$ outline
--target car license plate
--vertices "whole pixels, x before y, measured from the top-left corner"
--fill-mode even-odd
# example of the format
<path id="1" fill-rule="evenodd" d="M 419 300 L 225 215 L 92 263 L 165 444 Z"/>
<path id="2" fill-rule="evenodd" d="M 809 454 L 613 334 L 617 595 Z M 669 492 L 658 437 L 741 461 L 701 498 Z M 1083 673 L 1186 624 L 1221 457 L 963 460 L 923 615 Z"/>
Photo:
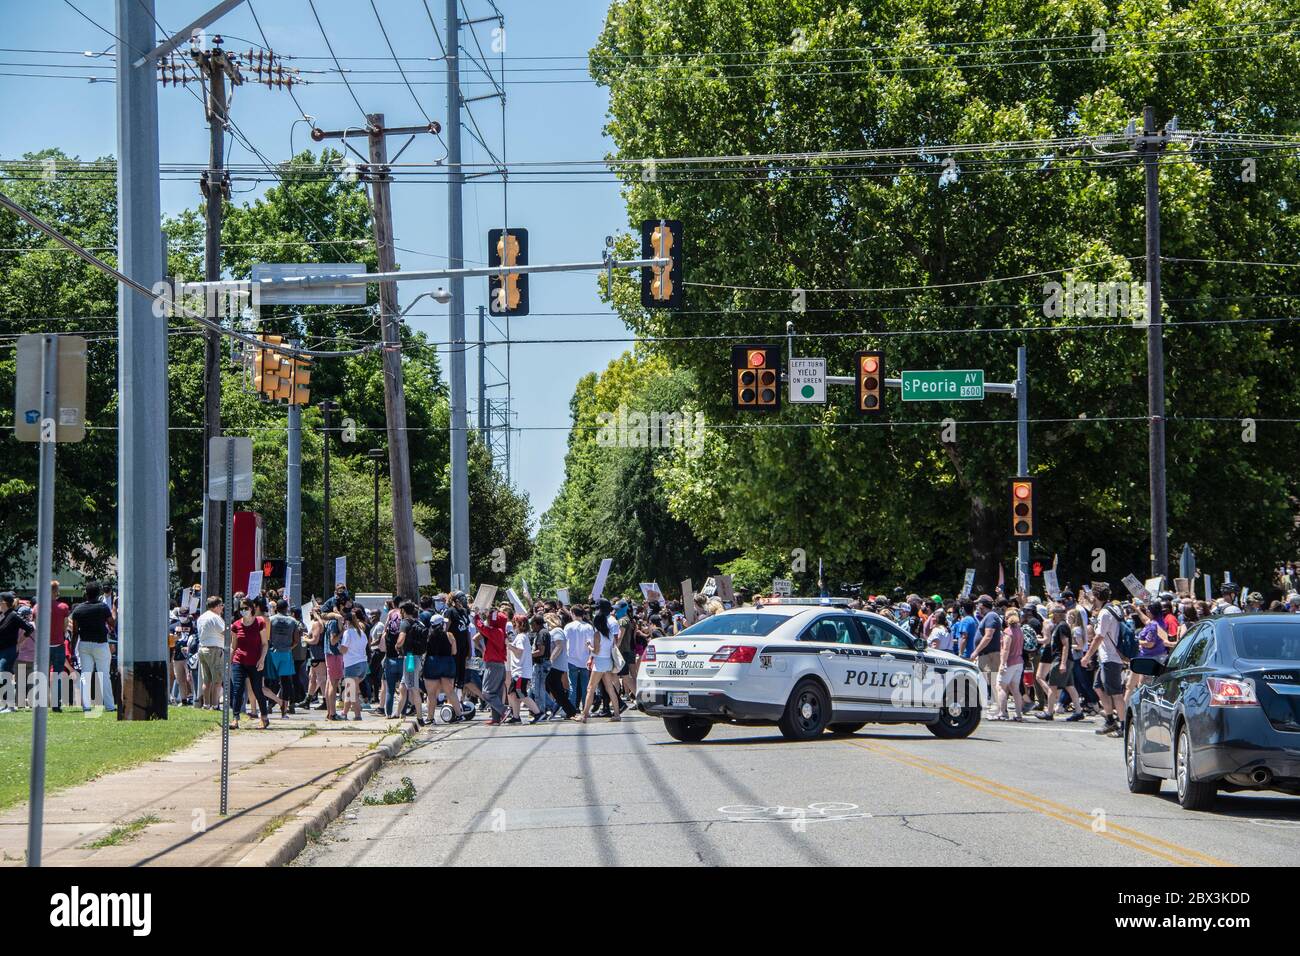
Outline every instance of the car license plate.
<path id="1" fill-rule="evenodd" d="M 680 692 L 671 692 L 667 695 L 668 699 L 668 706 L 676 708 L 688 708 L 690 705 L 688 693 Z"/>

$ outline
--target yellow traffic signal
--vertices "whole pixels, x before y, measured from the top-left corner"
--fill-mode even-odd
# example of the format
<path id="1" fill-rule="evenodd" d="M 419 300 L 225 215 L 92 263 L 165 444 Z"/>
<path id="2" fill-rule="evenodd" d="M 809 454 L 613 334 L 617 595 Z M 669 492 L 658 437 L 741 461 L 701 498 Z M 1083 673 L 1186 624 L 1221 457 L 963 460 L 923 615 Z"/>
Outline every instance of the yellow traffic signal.
<path id="1" fill-rule="evenodd" d="M 668 264 L 642 267 L 642 305 L 646 308 L 670 308 L 677 309 L 682 307 L 682 289 L 684 282 L 682 248 L 682 226 L 679 220 L 646 220 L 641 223 L 643 259 L 669 259 Z"/>
<path id="2" fill-rule="evenodd" d="M 1012 539 L 1030 539 L 1036 537 L 1036 522 L 1035 503 L 1036 481 L 1032 478 L 1015 478 L 1011 483 L 1012 515 Z"/>
<path id="3" fill-rule="evenodd" d="M 733 408 L 737 410 L 754 411 L 776 411 L 780 404 L 780 388 L 781 354 L 779 346 L 746 345 L 733 347 L 732 358 Z"/>
<path id="4" fill-rule="evenodd" d="M 254 355 L 253 370 L 253 388 L 258 394 L 270 399 L 277 399 L 280 386 L 281 369 L 280 364 L 280 353 L 265 349 L 258 349 Z M 263 343 L 283 344 L 283 337 L 275 335 L 262 335 L 258 337 Z"/>
<path id="5" fill-rule="evenodd" d="M 504 272 L 489 276 L 489 308 L 492 313 L 506 315 L 528 315 L 528 274 Z M 526 229 L 494 230 L 489 231 L 489 267 L 523 266 L 528 264 L 528 235 Z"/>
<path id="6" fill-rule="evenodd" d="M 866 351 L 856 353 L 855 360 L 856 410 L 861 414 L 875 415 L 881 413 L 883 409 L 884 381 L 884 354 L 879 351 Z"/>

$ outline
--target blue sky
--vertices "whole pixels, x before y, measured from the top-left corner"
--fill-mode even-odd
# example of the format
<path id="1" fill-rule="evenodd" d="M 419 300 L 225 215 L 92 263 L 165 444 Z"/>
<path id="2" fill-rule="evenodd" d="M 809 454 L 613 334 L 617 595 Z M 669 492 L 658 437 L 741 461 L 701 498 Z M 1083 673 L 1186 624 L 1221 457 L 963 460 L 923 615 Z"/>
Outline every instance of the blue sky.
<path id="1" fill-rule="evenodd" d="M 102 51 L 114 41 L 60 0 L 0 0 L 0 47 L 0 73 L 59 73 L 76 79 L 0 76 L 0 100 L 8 121 L 0 125 L 0 159 L 53 146 L 86 160 L 116 152 L 114 89 L 111 83 L 88 83 L 85 75 L 112 76 L 110 59 L 11 50 Z M 497 0 L 506 18 L 507 162 L 598 159 L 613 149 L 602 133 L 608 99 L 580 67 L 602 26 L 608 0 Z M 563 479 L 568 403 L 580 375 L 603 368 L 626 345 L 596 343 L 583 345 L 517 345 L 511 350 L 514 414 L 512 480 L 530 496 L 537 517 L 548 506 Z M 618 188 L 607 176 L 597 183 L 511 184 L 508 199 L 510 225 L 529 228 L 531 262 L 599 260 L 605 236 L 628 227 Z M 597 298 L 595 276 L 581 273 L 532 277 L 531 308 L 537 315 L 511 320 L 513 338 L 619 337 L 626 329 Z M 447 251 L 446 185 L 396 183 L 393 188 L 398 263 L 405 269 L 438 268 Z M 392 60 L 348 60 L 389 55 L 369 0 L 314 0 L 335 52 L 350 70 L 393 68 Z M 300 114 L 288 94 L 246 84 L 236 92 L 231 118 L 267 159 L 276 162 L 290 156 L 290 127 Z M 307 0 L 253 0 L 270 45 L 305 70 L 333 66 L 326 47 Z M 206 163 L 208 132 L 195 96 L 170 86 L 159 91 L 162 162 Z M 401 58 L 438 56 L 437 42 L 422 0 L 376 0 L 393 47 Z M 465 186 L 465 258 L 485 260 L 487 230 L 501 224 L 505 210 L 500 182 Z M 417 125 L 423 120 L 412 96 L 395 72 L 371 76 L 390 85 L 352 84 L 366 112 L 384 112 L 389 125 Z M 361 117 L 345 86 L 321 82 L 296 89 L 297 98 L 320 127 L 334 129 L 360 123 Z M 402 60 L 425 111 L 440 122 L 447 118 L 442 63 Z M 226 49 L 240 52 L 261 38 L 245 4 L 209 29 L 227 36 Z M 179 29 L 212 5 L 212 0 L 158 0 L 155 14 L 167 30 Z M 425 298 L 412 311 L 409 322 L 438 342 L 447 339 L 446 309 Z M 162 207 L 169 214 L 200 204 L 197 182 L 163 182 Z M 496 99 L 471 104 L 487 144 L 498 150 L 503 126 Z M 486 280 L 467 281 L 467 336 L 477 335 L 476 307 L 486 303 Z M 89 18 L 113 30 L 114 0 L 72 0 Z M 401 161 L 432 162 L 443 154 L 433 137 L 419 137 Z M 471 425 L 476 421 L 477 361 L 471 354 L 468 364 Z M 466 163 L 485 163 L 487 155 L 467 133 L 464 137 Z M 405 283 L 399 286 L 400 306 L 435 284 Z M 462 0 L 470 19 L 491 13 L 487 0 Z M 229 153 L 232 164 L 258 161 L 236 142 Z M 443 0 L 427 0 L 440 32 L 443 27 Z M 293 149 L 309 144 L 305 123 L 294 128 Z M 490 51 L 492 22 L 476 26 L 484 49 Z M 506 350 L 502 346 L 487 353 L 504 371 Z M 465 88 L 466 97 L 490 91 L 482 84 Z M 256 190 L 234 198 L 251 202 Z M 468 35 L 462 44 L 478 53 Z M 462 75 L 475 75 L 467 62 Z"/>

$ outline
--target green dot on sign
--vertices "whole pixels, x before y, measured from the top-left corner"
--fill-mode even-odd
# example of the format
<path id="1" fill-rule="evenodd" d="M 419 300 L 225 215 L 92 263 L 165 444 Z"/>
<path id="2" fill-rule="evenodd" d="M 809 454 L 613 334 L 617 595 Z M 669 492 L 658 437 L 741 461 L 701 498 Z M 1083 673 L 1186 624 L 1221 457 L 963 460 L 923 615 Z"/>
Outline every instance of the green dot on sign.
<path id="1" fill-rule="evenodd" d="M 807 384 L 802 387 L 801 392 L 802 397 L 807 398 L 812 398 L 815 391 L 813 385 Z"/>

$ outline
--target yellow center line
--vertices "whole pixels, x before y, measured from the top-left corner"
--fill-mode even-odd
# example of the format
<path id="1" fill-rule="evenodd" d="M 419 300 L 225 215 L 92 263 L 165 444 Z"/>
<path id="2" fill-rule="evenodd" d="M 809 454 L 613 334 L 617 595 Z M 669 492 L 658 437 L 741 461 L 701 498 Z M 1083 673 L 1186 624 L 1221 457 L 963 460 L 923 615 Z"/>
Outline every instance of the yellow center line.
<path id="1" fill-rule="evenodd" d="M 1056 803 L 1040 796 L 945 765 L 933 763 L 878 741 L 847 741 L 865 750 L 1033 811 L 1066 824 L 1181 866 L 1204 864 L 1220 866 L 1233 865 L 1194 850 L 1162 840 L 1131 828 L 1108 823 L 1102 829 L 1094 828 L 1092 815 L 1086 811 Z M 1166 852 L 1156 847 L 1162 847 L 1172 852 Z M 1128 834 L 1133 840 L 1119 834 Z"/>

